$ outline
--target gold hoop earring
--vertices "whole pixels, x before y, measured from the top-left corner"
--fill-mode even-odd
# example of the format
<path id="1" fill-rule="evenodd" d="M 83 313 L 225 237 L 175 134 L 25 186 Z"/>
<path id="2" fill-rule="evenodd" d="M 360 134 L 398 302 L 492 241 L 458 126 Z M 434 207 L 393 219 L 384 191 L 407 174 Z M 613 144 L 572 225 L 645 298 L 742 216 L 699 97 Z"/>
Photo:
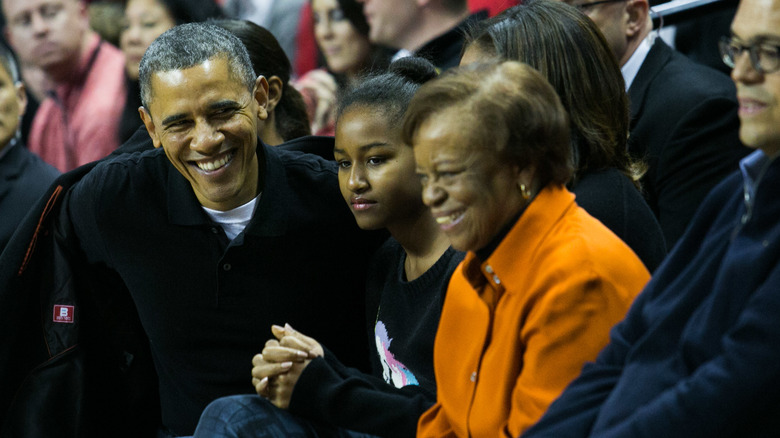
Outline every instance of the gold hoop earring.
<path id="1" fill-rule="evenodd" d="M 521 194 L 524 200 L 528 201 L 531 197 L 531 193 L 529 189 L 526 185 L 521 183 L 520 188 Z"/>

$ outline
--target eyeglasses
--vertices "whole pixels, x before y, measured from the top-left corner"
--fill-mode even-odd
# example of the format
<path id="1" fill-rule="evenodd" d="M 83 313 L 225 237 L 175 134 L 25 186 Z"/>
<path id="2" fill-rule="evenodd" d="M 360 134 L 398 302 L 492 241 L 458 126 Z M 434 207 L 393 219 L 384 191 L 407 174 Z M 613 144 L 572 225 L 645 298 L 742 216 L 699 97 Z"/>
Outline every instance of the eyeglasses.
<path id="1" fill-rule="evenodd" d="M 775 45 L 762 42 L 757 42 L 746 45 L 732 38 L 724 36 L 719 40 L 719 48 L 722 61 L 731 68 L 734 68 L 737 60 L 746 50 L 749 54 L 749 58 L 753 69 L 757 72 L 763 74 L 772 73 L 780 70 L 780 45 Z"/>
<path id="2" fill-rule="evenodd" d="M 594 7 L 598 5 L 605 4 L 621 2 L 624 2 L 628 0 L 600 0 L 593 2 L 589 3 L 585 3 L 573 4 L 571 5 L 582 11 L 586 10 L 588 8 Z"/>

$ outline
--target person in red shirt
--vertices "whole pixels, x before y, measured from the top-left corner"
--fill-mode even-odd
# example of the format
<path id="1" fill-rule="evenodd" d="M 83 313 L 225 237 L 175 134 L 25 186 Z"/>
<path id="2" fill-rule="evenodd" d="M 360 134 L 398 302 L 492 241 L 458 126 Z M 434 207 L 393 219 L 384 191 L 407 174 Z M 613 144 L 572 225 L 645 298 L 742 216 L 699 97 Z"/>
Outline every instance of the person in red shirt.
<path id="1" fill-rule="evenodd" d="M 2 10 L 7 23 L 5 35 L 9 43 L 21 59 L 41 69 L 49 85 L 48 96 L 41 104 L 33 121 L 28 142 L 29 149 L 60 170 L 67 171 L 86 163 L 102 158 L 118 147 L 117 128 L 125 101 L 124 56 L 116 47 L 102 41 L 89 27 L 86 3 L 80 0 L 7 0 L 2 2 Z"/>

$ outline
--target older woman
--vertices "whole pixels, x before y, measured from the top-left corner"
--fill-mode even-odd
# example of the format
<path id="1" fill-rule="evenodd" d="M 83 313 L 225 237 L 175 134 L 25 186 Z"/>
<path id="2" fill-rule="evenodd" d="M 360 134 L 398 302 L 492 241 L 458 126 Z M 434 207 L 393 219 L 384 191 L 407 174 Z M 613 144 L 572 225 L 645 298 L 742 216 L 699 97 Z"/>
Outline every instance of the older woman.
<path id="1" fill-rule="evenodd" d="M 611 326 L 620 320 L 649 277 L 648 271 L 627 245 L 575 203 L 574 196 L 565 187 L 572 174 L 568 118 L 555 91 L 541 74 L 524 64 L 507 62 L 471 67 L 423 85 L 413 99 L 403 122 L 403 140 L 413 146 L 417 169 L 423 185 L 423 200 L 455 249 L 469 251 L 450 281 L 434 345 L 434 367 L 438 390 L 437 403 L 422 415 L 418 424 L 418 437 L 450 436 L 517 436 L 533 424 L 561 391 L 606 344 Z"/>
<path id="2" fill-rule="evenodd" d="M 496 58 L 520 61 L 528 64 L 542 73 L 557 92 L 570 117 L 571 145 L 575 168 L 574 177 L 568 186 L 575 194 L 579 205 L 609 228 L 632 248 L 650 271 L 654 271 L 667 254 L 661 227 L 637 187 L 643 168 L 628 157 L 627 144 L 629 129 L 628 101 L 621 72 L 609 46 L 596 25 L 574 7 L 552 0 L 532 0 L 508 10 L 496 17 L 481 23 L 470 34 L 461 64 Z"/>

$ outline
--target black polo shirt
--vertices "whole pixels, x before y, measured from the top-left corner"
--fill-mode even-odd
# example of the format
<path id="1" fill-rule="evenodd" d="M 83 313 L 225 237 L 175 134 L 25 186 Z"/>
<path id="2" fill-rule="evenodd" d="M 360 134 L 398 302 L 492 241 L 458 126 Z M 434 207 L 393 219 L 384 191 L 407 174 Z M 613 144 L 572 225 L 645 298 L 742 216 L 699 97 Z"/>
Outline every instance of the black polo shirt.
<path id="1" fill-rule="evenodd" d="M 382 236 L 360 231 L 338 190 L 336 164 L 316 156 L 258 145 L 262 193 L 249 226 L 230 243 L 219 225 L 209 222 L 186 179 L 170 164 L 162 149 L 123 154 L 99 164 L 68 194 L 64 211 L 72 222 L 79 244 L 90 264 L 102 265 L 118 273 L 129 289 L 150 343 L 159 379 L 163 425 L 176 434 L 192 434 L 203 408 L 218 396 L 254 392 L 251 382 L 251 359 L 271 336 L 270 325 L 289 323 L 304 334 L 311 335 L 345 361 L 360 366 L 367 360 L 367 343 L 363 325 L 366 264 Z"/>

